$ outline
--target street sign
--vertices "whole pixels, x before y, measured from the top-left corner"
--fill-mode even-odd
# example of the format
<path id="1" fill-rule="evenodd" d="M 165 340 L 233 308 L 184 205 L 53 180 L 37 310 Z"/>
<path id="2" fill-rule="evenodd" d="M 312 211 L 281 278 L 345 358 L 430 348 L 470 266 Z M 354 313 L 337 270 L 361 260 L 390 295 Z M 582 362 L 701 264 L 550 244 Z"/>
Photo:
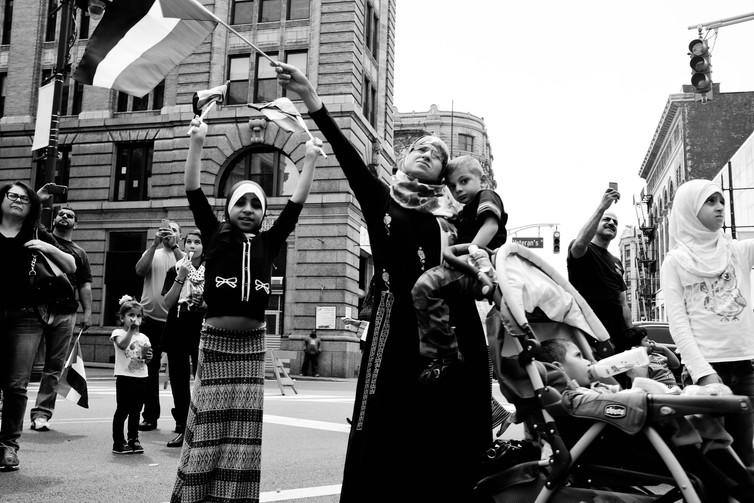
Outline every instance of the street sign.
<path id="1" fill-rule="evenodd" d="M 512 237 L 512 242 L 517 243 L 528 248 L 543 248 L 543 237 Z"/>

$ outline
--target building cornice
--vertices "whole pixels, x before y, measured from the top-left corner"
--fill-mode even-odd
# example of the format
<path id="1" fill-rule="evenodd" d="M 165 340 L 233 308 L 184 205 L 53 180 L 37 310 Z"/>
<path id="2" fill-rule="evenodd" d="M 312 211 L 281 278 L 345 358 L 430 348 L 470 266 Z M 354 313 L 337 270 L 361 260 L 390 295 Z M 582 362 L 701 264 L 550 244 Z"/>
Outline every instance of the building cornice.
<path id="1" fill-rule="evenodd" d="M 657 157 L 661 151 L 668 133 L 678 110 L 681 104 L 694 101 L 694 93 L 679 93 L 670 95 L 664 109 L 660 120 L 654 134 L 648 150 L 639 172 L 639 176 L 646 180 L 653 167 Z"/>

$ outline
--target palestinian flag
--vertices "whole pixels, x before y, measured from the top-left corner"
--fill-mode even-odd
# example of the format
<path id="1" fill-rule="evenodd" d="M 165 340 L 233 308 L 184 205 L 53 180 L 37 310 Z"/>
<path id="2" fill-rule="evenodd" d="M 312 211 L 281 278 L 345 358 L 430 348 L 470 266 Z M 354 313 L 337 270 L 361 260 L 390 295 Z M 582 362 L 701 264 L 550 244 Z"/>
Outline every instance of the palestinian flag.
<path id="1" fill-rule="evenodd" d="M 308 129 L 301 115 L 296 107 L 288 98 L 283 97 L 270 102 L 262 104 L 248 104 L 248 106 L 257 110 L 264 114 L 267 119 L 275 123 L 284 130 L 291 132 L 308 132 Z"/>
<path id="2" fill-rule="evenodd" d="M 227 83 L 213 88 L 212 89 L 195 91 L 192 100 L 193 111 L 195 115 L 201 115 L 207 106 L 212 103 L 222 104 L 225 100 L 227 89 L 229 82 L 225 82 Z"/>
<path id="3" fill-rule="evenodd" d="M 80 341 L 81 332 L 73 345 L 71 353 L 68 359 L 59 379 L 57 390 L 58 394 L 84 408 L 88 408 L 88 392 L 84 362 L 81 356 Z"/>
<path id="4" fill-rule="evenodd" d="M 148 93 L 165 78 L 168 73 L 199 46 L 215 28 L 217 22 L 212 14 L 204 8 L 204 14 L 191 7 L 192 20 L 164 16 L 160 0 L 116 0 L 108 5 L 103 17 L 89 40 L 82 58 L 73 75 L 74 79 L 85 84 L 118 90 L 140 98 Z M 175 0 L 167 3 L 175 4 L 179 10 L 183 2 Z"/>

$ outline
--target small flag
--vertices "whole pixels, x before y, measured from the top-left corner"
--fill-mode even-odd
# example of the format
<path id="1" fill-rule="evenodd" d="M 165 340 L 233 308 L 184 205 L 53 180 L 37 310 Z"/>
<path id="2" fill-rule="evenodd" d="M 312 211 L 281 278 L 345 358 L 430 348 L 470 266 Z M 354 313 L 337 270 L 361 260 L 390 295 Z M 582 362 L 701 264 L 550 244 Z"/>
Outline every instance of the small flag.
<path id="1" fill-rule="evenodd" d="M 83 331 L 82 329 L 73 345 L 71 353 L 61 374 L 57 389 L 58 394 L 84 408 L 88 408 L 88 394 L 86 376 L 84 362 L 81 356 L 81 352 L 79 340 Z"/>
<path id="2" fill-rule="evenodd" d="M 282 97 L 268 103 L 260 104 L 248 104 L 248 106 L 262 112 L 268 120 L 274 122 L 280 127 L 289 132 L 307 132 L 311 136 L 307 127 L 301 115 L 295 106 L 288 98 Z"/>
<path id="3" fill-rule="evenodd" d="M 168 73 L 199 46 L 216 27 L 217 21 L 210 15 L 195 21 L 163 16 L 160 0 L 130 0 L 110 3 L 88 42 L 83 56 L 73 75 L 74 79 L 85 84 L 114 89 L 139 97 L 146 95 L 165 78 Z M 162 0 L 171 5 L 172 10 L 178 9 L 173 4 L 185 7 L 194 5 L 186 1 Z M 196 16 L 192 6 L 190 10 Z"/>
<path id="4" fill-rule="evenodd" d="M 221 104 L 224 102 L 229 82 L 225 82 L 227 83 L 207 90 L 199 90 L 194 93 L 192 102 L 194 114 L 200 116 L 207 106 L 211 103 Z"/>

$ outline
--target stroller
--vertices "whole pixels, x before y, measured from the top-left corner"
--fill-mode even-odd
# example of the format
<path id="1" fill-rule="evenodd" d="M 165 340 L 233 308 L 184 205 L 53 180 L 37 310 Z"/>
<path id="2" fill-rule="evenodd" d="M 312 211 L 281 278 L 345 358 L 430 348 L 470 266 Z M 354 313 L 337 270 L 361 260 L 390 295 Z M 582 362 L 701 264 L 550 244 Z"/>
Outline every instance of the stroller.
<path id="1" fill-rule="evenodd" d="M 511 242 L 497 250 L 493 256 L 497 282 L 475 268 L 464 256 L 468 251 L 468 245 L 456 245 L 445 251 L 444 258 L 449 265 L 467 274 L 464 291 L 481 291 L 499 308 L 499 320 L 488 318 L 487 331 L 496 376 L 504 397 L 516 407 L 517 421 L 524 421 L 532 445 L 542 446 L 541 457 L 501 467 L 478 482 L 475 490 L 480 501 L 503 502 L 660 502 L 683 501 L 697 503 L 712 500 L 704 481 L 711 480 L 703 465 L 690 464 L 674 445 L 659 434 L 669 424 L 684 422 L 686 416 L 699 414 L 718 415 L 750 412 L 752 405 L 746 396 L 688 396 L 639 392 L 622 392 L 588 417 L 573 418 L 565 411 L 561 394 L 551 383 L 550 376 L 563 373 L 554 366 L 534 360 L 540 341 L 552 338 L 567 338 L 578 346 L 585 358 L 594 361 L 595 352 L 607 357 L 611 350 L 608 333 L 581 296 L 557 271 L 530 250 Z M 589 456 L 596 451 L 619 460 L 640 444 L 646 447 L 646 456 L 657 461 L 627 468 L 620 463 L 604 463 L 600 456 Z M 733 479 L 743 480 L 750 498 L 751 476 L 728 446 L 725 453 L 735 462 Z M 605 438 L 623 436 L 625 452 L 616 452 L 605 446 Z M 731 481 L 731 496 L 739 497 L 737 482 Z"/>

